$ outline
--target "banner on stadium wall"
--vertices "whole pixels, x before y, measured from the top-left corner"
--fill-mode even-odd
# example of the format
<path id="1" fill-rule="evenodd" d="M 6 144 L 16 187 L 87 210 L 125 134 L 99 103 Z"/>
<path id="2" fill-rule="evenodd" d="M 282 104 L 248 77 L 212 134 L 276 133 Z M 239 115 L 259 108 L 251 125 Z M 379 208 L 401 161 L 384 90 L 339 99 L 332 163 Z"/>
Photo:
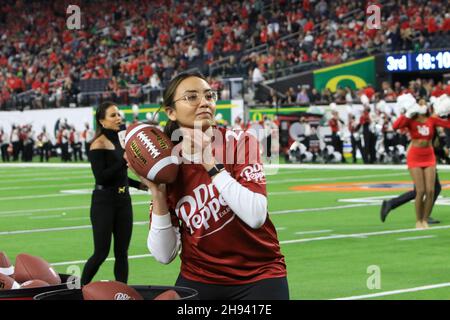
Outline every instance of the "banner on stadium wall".
<path id="1" fill-rule="evenodd" d="M 15 111 L 10 111 L 0 112 L 0 128 L 3 128 L 8 135 L 11 131 L 11 128 L 13 124 L 18 126 L 29 125 L 31 124 L 35 135 L 39 134 L 42 130 L 44 126 L 50 137 L 53 143 L 55 140 L 55 126 L 60 122 L 66 122 L 70 125 L 75 127 L 76 131 L 83 131 L 87 122 L 90 126 L 90 128 L 93 128 L 94 121 L 92 116 L 93 112 L 93 108 L 89 107 L 85 108 L 67 108 L 51 109 L 37 110 Z"/>
<path id="2" fill-rule="evenodd" d="M 313 71 L 314 82 L 314 86 L 319 92 L 326 88 L 330 89 L 331 92 L 335 92 L 339 87 L 345 88 L 347 86 L 354 90 L 363 88 L 369 84 L 373 86 L 375 85 L 375 58 L 374 56 L 345 63 L 330 67 L 320 69 Z"/>
<path id="3" fill-rule="evenodd" d="M 258 122 L 263 121 L 264 116 L 271 120 L 275 119 L 276 114 L 277 115 L 289 115 L 293 113 L 302 112 L 307 112 L 311 108 L 309 107 L 288 107 L 284 108 L 265 108 L 261 109 L 261 108 L 250 109 L 249 112 L 249 121 L 254 122 Z"/>
<path id="4" fill-rule="evenodd" d="M 127 105 L 120 105 L 119 109 L 124 112 L 125 118 L 128 123 L 132 122 L 135 116 L 135 112 L 137 111 L 137 116 L 139 121 L 145 121 L 153 119 L 156 111 L 159 114 L 154 118 L 159 122 L 160 126 L 164 126 L 168 119 L 167 115 L 163 109 L 159 110 L 159 104 L 143 104 L 139 105 L 137 110 L 133 110 L 133 106 Z M 244 105 L 243 100 L 221 100 L 217 101 L 216 110 L 216 119 L 218 123 L 224 123 L 226 120 L 229 124 L 233 124 L 234 120 L 237 116 L 241 117 L 243 120 Z"/>

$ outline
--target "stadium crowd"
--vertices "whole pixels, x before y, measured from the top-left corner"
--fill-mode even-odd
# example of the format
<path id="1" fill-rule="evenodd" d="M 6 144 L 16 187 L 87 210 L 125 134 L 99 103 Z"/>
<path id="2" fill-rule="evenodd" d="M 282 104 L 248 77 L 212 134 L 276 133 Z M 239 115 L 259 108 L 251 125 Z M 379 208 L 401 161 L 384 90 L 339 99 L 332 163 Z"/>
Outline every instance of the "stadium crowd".
<path id="1" fill-rule="evenodd" d="M 346 162 L 344 144 L 352 155 L 350 161 L 357 162 L 357 152 L 364 163 L 404 163 L 409 139 L 405 133 L 393 130 L 393 124 L 398 116 L 394 108 L 398 96 L 410 93 L 421 103 L 431 105 L 430 101 L 445 94 L 450 97 L 450 84 L 434 83 L 432 79 L 418 79 L 410 82 L 408 86 L 403 86 L 397 82 L 392 87 L 388 82 L 384 82 L 381 90 L 377 91 L 370 86 L 358 91 L 344 90 L 340 96 L 339 91 L 328 100 L 323 100 L 319 102 L 325 104 L 332 113 L 326 112 L 321 121 L 311 125 L 304 116 L 298 120 L 304 130 L 286 154 L 286 159 L 293 162 Z M 3 161 L 32 161 L 33 155 L 39 156 L 40 161 L 48 161 L 49 157 L 60 157 L 63 162 L 83 160 L 85 151 L 89 149 L 88 144 L 93 136 L 93 130 L 86 124 L 85 130 L 79 131 L 65 121 L 56 124 L 52 136 L 44 129 L 37 133 L 30 124 L 14 125 L 9 133 L 0 127 L 0 144 Z M 233 124 L 223 120 L 218 121 L 220 126 L 235 129 L 247 129 L 255 126 L 264 128 L 266 141 L 262 141 L 263 148 L 272 129 L 280 125 L 279 120 L 245 121 L 238 117 Z M 435 144 L 439 162 L 450 163 L 450 129 L 439 129 Z M 293 89 L 291 99 L 297 99 L 311 96 L 303 89 L 297 91 Z M 319 133 L 319 126 L 328 129 L 327 134 Z M 346 112 L 342 113 L 336 112 L 345 106 Z M 312 157 L 305 156 L 312 151 Z M 316 103 L 311 97 L 310 102 Z"/>
<path id="2" fill-rule="evenodd" d="M 69 1 L 23 1 L 5 0 L 0 8 L 0 37 L 2 44 L 0 51 L 0 110 L 26 104 L 32 108 L 56 107 L 80 104 L 83 99 L 81 81 L 93 79 L 105 79 L 106 86 L 96 99 L 122 99 L 140 102 L 148 90 L 159 90 L 178 72 L 194 68 L 217 78 L 218 88 L 222 76 L 241 75 L 255 79 L 255 72 L 260 73 L 259 80 L 287 74 L 289 68 L 314 64 L 327 65 L 374 53 L 378 50 L 415 50 L 439 46 L 439 39 L 450 31 L 450 17 L 447 3 L 439 1 L 410 0 L 406 3 L 400 1 L 382 5 L 382 28 L 369 30 L 365 26 L 365 6 L 371 2 L 345 0 L 329 1 L 321 0 L 277 1 L 247 0 L 241 2 L 203 1 L 91 1 L 77 0 L 69 3 L 79 5 L 82 11 L 82 29 L 77 31 L 66 29 L 66 11 Z"/>

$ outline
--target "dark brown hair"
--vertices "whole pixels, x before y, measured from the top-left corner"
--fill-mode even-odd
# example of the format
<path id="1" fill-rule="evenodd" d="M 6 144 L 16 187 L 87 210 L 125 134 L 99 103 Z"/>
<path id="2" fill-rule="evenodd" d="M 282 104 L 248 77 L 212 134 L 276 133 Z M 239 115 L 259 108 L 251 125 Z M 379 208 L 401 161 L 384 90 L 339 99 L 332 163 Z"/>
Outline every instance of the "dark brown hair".
<path id="1" fill-rule="evenodd" d="M 106 111 L 109 107 L 113 106 L 117 106 L 117 104 L 111 101 L 105 101 L 98 106 L 96 110 L 95 118 L 96 124 L 96 130 L 95 134 L 93 138 L 90 142 L 91 143 L 99 137 L 102 133 L 102 126 L 100 122 L 100 120 L 101 120 L 105 119 L 106 115 Z"/>
<path id="2" fill-rule="evenodd" d="M 160 108 L 163 108 L 167 110 L 167 108 L 175 108 L 174 101 L 175 94 L 178 87 L 181 82 L 186 79 L 190 77 L 196 77 L 208 81 L 201 73 L 197 72 L 183 72 L 185 73 L 180 73 L 171 80 L 167 86 L 163 93 L 163 101 Z M 180 128 L 178 123 L 169 119 L 164 129 L 164 132 L 170 140 L 174 131 Z M 175 144 L 180 142 L 181 140 L 173 141 Z"/>

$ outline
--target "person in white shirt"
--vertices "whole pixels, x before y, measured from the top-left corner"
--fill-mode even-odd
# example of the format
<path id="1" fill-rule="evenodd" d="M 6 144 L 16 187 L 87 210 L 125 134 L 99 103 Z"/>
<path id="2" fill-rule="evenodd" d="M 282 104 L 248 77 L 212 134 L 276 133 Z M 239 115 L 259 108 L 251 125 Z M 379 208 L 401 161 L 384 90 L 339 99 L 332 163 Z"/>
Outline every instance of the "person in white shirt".
<path id="1" fill-rule="evenodd" d="M 9 142 L 9 138 L 8 136 L 2 127 L 0 129 L 0 147 L 1 157 L 3 162 L 8 162 L 10 161 L 10 157 L 8 151 Z"/>

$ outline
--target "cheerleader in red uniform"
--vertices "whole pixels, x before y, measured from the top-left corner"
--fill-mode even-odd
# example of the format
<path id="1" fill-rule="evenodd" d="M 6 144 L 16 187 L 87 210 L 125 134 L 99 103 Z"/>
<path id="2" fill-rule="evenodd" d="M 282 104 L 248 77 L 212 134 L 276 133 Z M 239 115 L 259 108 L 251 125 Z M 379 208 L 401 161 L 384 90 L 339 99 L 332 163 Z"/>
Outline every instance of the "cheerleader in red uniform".
<path id="1" fill-rule="evenodd" d="M 434 131 L 436 127 L 443 127 L 450 128 L 450 121 L 442 119 L 436 116 L 431 116 L 426 105 L 418 105 L 409 93 L 404 99 L 408 100 L 407 105 L 407 111 L 396 120 L 393 126 L 395 130 L 404 128 L 408 128 L 410 133 L 411 141 L 407 154 L 407 164 L 416 189 L 415 205 L 416 215 L 416 229 L 424 229 L 428 228 L 427 220 L 430 215 L 433 204 L 435 179 L 436 175 L 436 160 L 432 144 L 432 139 L 434 135 Z"/>

